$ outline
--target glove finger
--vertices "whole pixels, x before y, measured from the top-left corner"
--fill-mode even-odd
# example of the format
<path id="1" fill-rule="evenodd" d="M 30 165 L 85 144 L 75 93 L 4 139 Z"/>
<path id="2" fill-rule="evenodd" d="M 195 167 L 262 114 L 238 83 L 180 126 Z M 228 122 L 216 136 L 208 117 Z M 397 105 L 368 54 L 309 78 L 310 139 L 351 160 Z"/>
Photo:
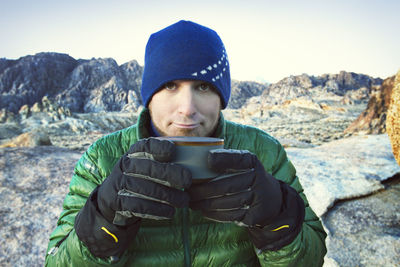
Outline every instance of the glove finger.
<path id="1" fill-rule="evenodd" d="M 253 195 L 252 190 L 247 190 L 242 192 L 230 195 L 197 201 L 190 201 L 190 208 L 194 210 L 220 211 L 239 209 L 248 207 L 252 203 Z"/>
<path id="2" fill-rule="evenodd" d="M 203 216 L 212 220 L 220 222 L 235 222 L 239 224 L 241 224 L 242 219 L 244 218 L 247 211 L 246 209 L 234 209 L 236 210 L 218 211 L 202 211 Z"/>
<path id="3" fill-rule="evenodd" d="M 239 170 L 250 169 L 255 167 L 255 162 L 257 159 L 255 155 L 250 152 L 246 150 L 221 149 L 220 149 L 210 150 L 208 157 L 208 166 L 213 170 L 219 173 L 223 173 L 230 172 L 233 170 Z"/>
<path id="4" fill-rule="evenodd" d="M 188 193 L 181 190 L 158 184 L 148 180 L 139 178 L 129 177 L 125 176 L 123 182 L 122 189 L 118 191 L 118 195 L 122 195 L 135 197 L 152 200 L 168 204 L 172 206 L 180 208 L 187 206 L 189 201 L 189 197 Z"/>
<path id="5" fill-rule="evenodd" d="M 145 138 L 147 139 L 142 139 L 137 142 L 131 146 L 128 152 L 132 157 L 136 157 L 149 158 L 162 162 L 168 162 L 172 160 L 174 156 L 175 152 L 175 146 L 173 142 L 166 140 L 161 140 L 154 138 Z"/>
<path id="6" fill-rule="evenodd" d="M 235 174 L 226 178 L 210 180 L 212 181 L 205 183 L 194 184 L 187 190 L 189 194 L 192 202 L 193 201 L 203 200 L 220 196 L 242 192 L 248 190 L 253 184 L 255 177 L 254 169 L 249 171 L 242 173 Z"/>
<path id="7" fill-rule="evenodd" d="M 119 196 L 118 200 L 120 208 L 115 213 L 126 217 L 135 216 L 141 218 L 161 220 L 159 219 L 169 219 L 173 217 L 175 213 L 175 208 L 170 205 L 156 201 L 153 201 L 149 199 L 145 199 L 126 196 Z"/>
<path id="8" fill-rule="evenodd" d="M 191 187 L 190 186 L 192 182 L 191 172 L 187 169 L 177 164 L 169 163 L 161 163 L 153 160 L 147 159 L 143 159 L 135 158 L 131 159 L 125 156 L 122 161 L 122 165 L 121 169 L 123 170 L 125 175 L 137 177 L 148 180 L 171 187 L 179 189 Z"/>

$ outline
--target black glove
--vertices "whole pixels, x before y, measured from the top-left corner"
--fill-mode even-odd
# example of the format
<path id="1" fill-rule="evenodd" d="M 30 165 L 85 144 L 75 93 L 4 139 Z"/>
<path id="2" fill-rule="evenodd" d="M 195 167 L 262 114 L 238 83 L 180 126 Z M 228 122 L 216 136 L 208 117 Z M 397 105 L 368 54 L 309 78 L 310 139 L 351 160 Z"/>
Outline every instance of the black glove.
<path id="1" fill-rule="evenodd" d="M 276 250 L 290 243 L 297 235 L 301 229 L 304 218 L 304 202 L 296 191 L 288 185 L 265 172 L 263 166 L 254 154 L 246 151 L 218 149 L 210 151 L 208 164 L 210 168 L 222 175 L 206 183 L 194 184 L 189 188 L 190 200 L 190 208 L 201 210 L 204 216 L 212 220 L 223 222 L 233 222 L 248 229 L 250 237 L 256 247 L 262 250 Z"/>
<path id="2" fill-rule="evenodd" d="M 161 220 L 173 218 L 176 208 L 188 206 L 189 196 L 183 189 L 190 187 L 192 179 L 190 171 L 178 165 L 169 162 L 173 157 L 175 150 L 175 145 L 169 141 L 151 138 L 137 141 L 117 163 L 111 173 L 100 186 L 95 189 L 82 209 L 77 216 L 75 222 L 75 227 L 77 235 L 93 254 L 98 257 L 117 256 L 123 253 L 137 234 L 140 224 L 141 218 Z"/>

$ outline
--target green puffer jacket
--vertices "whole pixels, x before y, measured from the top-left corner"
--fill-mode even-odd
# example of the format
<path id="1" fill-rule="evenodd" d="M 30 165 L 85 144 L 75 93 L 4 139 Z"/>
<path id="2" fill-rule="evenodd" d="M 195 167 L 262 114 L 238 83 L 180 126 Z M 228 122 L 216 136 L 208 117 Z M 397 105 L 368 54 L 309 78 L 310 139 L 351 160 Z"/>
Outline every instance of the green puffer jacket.
<path id="1" fill-rule="evenodd" d="M 123 154 L 139 139 L 149 137 L 149 112 L 145 109 L 139 116 L 137 124 L 99 139 L 88 149 L 77 163 L 56 229 L 51 234 L 46 257 L 46 266 L 171 266 L 246 266 L 321 266 L 326 252 L 325 243 L 326 235 L 319 219 L 309 206 L 301 185 L 296 175 L 294 167 L 288 159 L 282 146 L 273 138 L 264 132 L 256 128 L 237 124 L 224 120 L 222 113 L 215 136 L 225 140 L 225 148 L 248 150 L 256 154 L 268 173 L 289 184 L 299 192 L 306 205 L 305 220 L 301 231 L 292 243 L 277 251 L 258 251 L 251 242 L 246 229 L 233 223 L 218 223 L 205 219 L 199 212 L 188 209 L 177 209 L 174 219 L 158 221 L 143 219 L 138 234 L 118 262 L 94 257 L 76 235 L 74 228 L 74 221 L 78 212 L 84 205 L 88 196 L 110 173 L 114 165 Z"/>

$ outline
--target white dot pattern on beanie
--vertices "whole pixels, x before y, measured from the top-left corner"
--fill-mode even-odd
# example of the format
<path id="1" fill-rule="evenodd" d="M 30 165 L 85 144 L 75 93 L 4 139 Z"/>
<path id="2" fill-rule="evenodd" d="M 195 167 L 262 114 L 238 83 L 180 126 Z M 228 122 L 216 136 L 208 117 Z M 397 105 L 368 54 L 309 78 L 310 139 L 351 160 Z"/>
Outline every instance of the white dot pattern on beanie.
<path id="1" fill-rule="evenodd" d="M 229 65 L 228 60 L 226 53 L 224 49 L 222 49 L 222 55 L 218 61 L 219 62 L 215 63 L 209 65 L 203 69 L 192 73 L 191 75 L 198 78 L 199 74 L 204 75 L 208 75 L 212 74 L 216 75 L 210 79 L 214 82 L 217 80 L 218 80 L 223 77 L 223 72 L 226 72 L 228 65 Z M 218 67 L 223 66 L 222 70 L 219 70 L 220 68 Z M 213 74 L 217 71 L 217 74 Z"/>

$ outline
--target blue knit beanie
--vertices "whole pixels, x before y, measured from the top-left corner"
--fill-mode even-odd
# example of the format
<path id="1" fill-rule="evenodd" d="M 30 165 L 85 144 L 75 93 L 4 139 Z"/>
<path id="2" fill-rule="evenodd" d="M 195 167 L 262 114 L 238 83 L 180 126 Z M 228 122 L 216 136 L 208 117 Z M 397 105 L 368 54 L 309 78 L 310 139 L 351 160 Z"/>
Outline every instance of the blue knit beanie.
<path id="1" fill-rule="evenodd" d="M 198 80 L 210 82 L 217 89 L 222 101 L 222 108 L 226 107 L 228 103 L 231 91 L 231 85 L 229 64 L 225 48 L 218 34 L 213 30 L 190 21 L 184 21 L 182 20 L 157 32 L 152 34 L 149 39 L 146 47 L 144 69 L 141 88 L 141 95 L 143 103 L 147 108 L 152 96 L 166 83 L 175 80 Z"/>

